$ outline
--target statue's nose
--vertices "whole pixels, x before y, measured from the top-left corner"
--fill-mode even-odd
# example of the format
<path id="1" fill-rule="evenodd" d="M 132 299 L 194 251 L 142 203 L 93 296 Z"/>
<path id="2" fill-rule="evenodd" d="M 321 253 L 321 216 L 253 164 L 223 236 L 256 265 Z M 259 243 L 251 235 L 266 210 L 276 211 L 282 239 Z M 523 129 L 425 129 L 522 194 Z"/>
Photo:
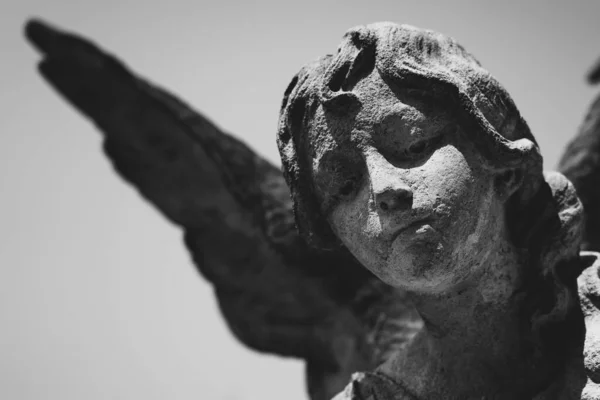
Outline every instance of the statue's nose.
<path id="1" fill-rule="evenodd" d="M 375 199 L 378 210 L 385 212 L 390 212 L 394 211 L 407 210 L 412 207 L 413 197 L 413 191 L 405 184 L 397 184 L 399 185 L 389 186 L 379 191 L 375 195 Z"/>
<path id="2" fill-rule="evenodd" d="M 412 208 L 413 198 L 413 191 L 404 178 L 405 174 L 403 170 L 394 166 L 384 157 L 377 153 L 371 153 L 367 159 L 367 163 L 372 194 L 376 209 L 381 212 L 387 213 L 397 211 L 408 210 Z"/>

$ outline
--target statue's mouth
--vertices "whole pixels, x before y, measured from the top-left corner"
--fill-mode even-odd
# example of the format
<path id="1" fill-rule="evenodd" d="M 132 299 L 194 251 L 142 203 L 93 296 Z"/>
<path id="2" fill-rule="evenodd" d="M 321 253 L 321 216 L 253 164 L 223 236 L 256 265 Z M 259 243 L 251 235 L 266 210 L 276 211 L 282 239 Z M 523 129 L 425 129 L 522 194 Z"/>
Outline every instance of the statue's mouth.
<path id="1" fill-rule="evenodd" d="M 402 227 L 395 231 L 391 237 L 392 242 L 396 240 L 399 236 L 405 233 L 417 233 L 425 227 L 430 225 L 433 221 L 433 217 L 425 217 L 427 218 L 422 218 L 412 222 Z"/>

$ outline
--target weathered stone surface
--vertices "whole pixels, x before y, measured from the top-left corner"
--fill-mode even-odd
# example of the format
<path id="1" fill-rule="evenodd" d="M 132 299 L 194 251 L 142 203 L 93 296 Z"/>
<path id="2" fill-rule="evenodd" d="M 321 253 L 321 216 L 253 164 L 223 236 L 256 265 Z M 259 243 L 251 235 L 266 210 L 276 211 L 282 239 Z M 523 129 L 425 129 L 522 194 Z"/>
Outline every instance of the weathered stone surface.
<path id="1" fill-rule="evenodd" d="M 578 135 L 569 143 L 560 161 L 558 168 L 576 187 L 585 211 L 584 236 L 581 248 L 599 250 L 600 248 L 600 194 L 600 146 L 600 98 L 598 96 L 591 106 L 580 127 Z M 591 83 L 596 83 L 600 74 L 600 68 L 595 68 L 590 74 L 589 79 Z"/>
<path id="2" fill-rule="evenodd" d="M 573 187 L 561 173 L 542 173 L 542 159 L 535 139 L 507 93 L 474 58 L 450 38 L 434 32 L 388 23 L 356 27 L 346 34 L 336 54 L 308 65 L 294 78 L 284 98 L 278 140 L 286 178 L 294 200 L 299 233 L 315 248 L 347 248 L 359 262 L 386 284 L 404 290 L 426 324 L 412 340 L 376 368 L 376 374 L 359 375 L 339 399 L 468 398 L 581 398 L 587 380 L 595 374 L 595 366 L 584 363 L 584 343 L 590 343 L 585 352 L 591 351 L 594 334 L 585 338 L 584 320 L 579 303 L 576 281 L 585 260 L 579 253 L 583 210 Z M 598 263 L 588 268 L 597 271 Z"/>
<path id="3" fill-rule="evenodd" d="M 600 312 L 598 308 L 600 305 L 600 280 L 598 266 L 596 261 L 596 265 L 586 268 L 578 278 L 580 299 L 583 313 L 586 320 L 586 325 L 587 329 L 584 350 L 585 367 L 588 377 L 596 383 L 600 383 Z M 588 258 L 596 259 L 596 253 L 586 252 L 582 253 L 583 258 Z"/>
<path id="4" fill-rule="evenodd" d="M 104 132 L 104 149 L 119 174 L 185 232 L 185 242 L 200 272 L 215 285 L 220 307 L 233 333 L 244 343 L 257 350 L 305 359 L 309 394 L 312 399 L 372 399 L 600 399 L 600 361 L 598 254 L 579 251 L 582 240 L 587 250 L 600 249 L 600 231 L 598 178 L 600 174 L 600 102 L 594 104 L 579 136 L 567 150 L 559 168 L 573 181 L 579 194 L 561 173 L 542 173 L 542 159 L 535 139 L 506 91 L 457 42 L 438 33 L 384 22 L 349 30 L 336 53 L 307 65 L 294 77 L 284 95 L 277 138 L 286 177 L 241 142 L 228 135 L 167 92 L 138 77 L 114 57 L 85 40 L 33 20 L 27 27 L 27 37 L 44 54 L 39 70 L 50 83 Z"/>

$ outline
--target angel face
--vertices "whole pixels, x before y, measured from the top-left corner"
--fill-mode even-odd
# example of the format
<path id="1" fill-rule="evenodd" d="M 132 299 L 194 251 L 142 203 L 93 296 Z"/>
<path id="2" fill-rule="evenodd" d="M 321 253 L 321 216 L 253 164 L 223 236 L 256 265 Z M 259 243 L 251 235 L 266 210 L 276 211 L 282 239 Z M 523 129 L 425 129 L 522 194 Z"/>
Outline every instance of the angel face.
<path id="1" fill-rule="evenodd" d="M 504 207 L 494 187 L 497 180 L 489 170 L 484 168 L 478 153 L 451 115 L 425 101 L 403 98 L 404 104 L 381 80 L 371 80 L 354 89 L 365 100 L 350 133 L 335 134 L 325 128 L 310 138 L 313 145 L 313 177 L 322 209 L 336 235 L 362 264 L 386 283 L 414 291 L 441 292 L 464 283 L 475 273 L 485 252 L 502 233 L 504 224 Z M 316 113 L 316 126 L 327 127 L 327 121 L 324 114 Z"/>

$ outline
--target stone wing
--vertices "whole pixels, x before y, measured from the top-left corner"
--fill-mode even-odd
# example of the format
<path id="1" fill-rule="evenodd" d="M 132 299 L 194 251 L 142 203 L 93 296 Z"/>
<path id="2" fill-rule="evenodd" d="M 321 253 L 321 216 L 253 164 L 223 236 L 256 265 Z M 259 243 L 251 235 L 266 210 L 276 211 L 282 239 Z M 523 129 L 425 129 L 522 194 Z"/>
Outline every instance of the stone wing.
<path id="1" fill-rule="evenodd" d="M 92 120 L 104 135 L 104 149 L 119 174 L 171 221 L 183 228 L 186 243 L 200 272 L 215 285 L 222 309 L 234 333 L 245 343 L 258 350 L 300 357 L 304 356 L 306 341 L 313 324 L 336 307 L 319 285 L 320 277 L 300 273 L 299 269 L 289 265 L 288 260 L 307 256 L 294 228 L 289 192 L 279 169 L 262 159 L 243 143 L 221 131 L 209 121 L 166 92 L 135 76 L 118 60 L 84 39 L 57 30 L 37 21 L 31 21 L 26 28 L 27 37 L 44 55 L 39 67 L 44 78 L 75 107 Z"/>
<path id="2" fill-rule="evenodd" d="M 567 146 L 563 155 L 560 160 L 558 169 L 573 183 L 583 204 L 585 215 L 584 219 L 585 223 L 583 249 L 590 250 L 600 250 L 600 95 L 592 103 L 576 136 Z M 588 83 L 593 84 L 600 82 L 600 61 L 590 72 L 588 76 Z"/>
<path id="3" fill-rule="evenodd" d="M 238 339 L 254 350 L 305 359 L 307 363 L 307 381 L 310 397 L 315 400 L 329 399 L 347 384 L 353 372 L 372 369 L 399 346 L 403 346 L 420 328 L 422 323 L 401 292 L 385 285 L 371 275 L 346 252 L 322 254 L 309 250 L 296 232 L 289 192 L 280 170 L 261 158 L 242 142 L 223 132 L 204 117 L 170 94 L 134 74 L 120 61 L 81 37 L 60 31 L 38 21 L 30 21 L 26 27 L 26 36 L 43 55 L 39 69 L 44 78 L 68 101 L 91 120 L 103 134 L 105 152 L 119 174 L 171 221 L 182 228 L 186 244 L 200 273 L 213 284 L 220 308 L 231 330 Z"/>

